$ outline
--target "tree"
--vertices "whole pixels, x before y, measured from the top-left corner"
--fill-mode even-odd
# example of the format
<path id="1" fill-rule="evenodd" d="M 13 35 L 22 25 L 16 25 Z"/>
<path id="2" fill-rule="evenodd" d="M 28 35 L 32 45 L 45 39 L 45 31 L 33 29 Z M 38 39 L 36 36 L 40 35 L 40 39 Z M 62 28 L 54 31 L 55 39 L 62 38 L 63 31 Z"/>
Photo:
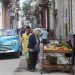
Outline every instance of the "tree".
<path id="1" fill-rule="evenodd" d="M 25 16 L 29 16 L 31 14 L 31 10 L 32 6 L 30 5 L 32 1 L 30 0 L 26 0 L 28 1 L 24 1 L 23 4 L 22 8 L 23 12 L 23 13 Z"/>

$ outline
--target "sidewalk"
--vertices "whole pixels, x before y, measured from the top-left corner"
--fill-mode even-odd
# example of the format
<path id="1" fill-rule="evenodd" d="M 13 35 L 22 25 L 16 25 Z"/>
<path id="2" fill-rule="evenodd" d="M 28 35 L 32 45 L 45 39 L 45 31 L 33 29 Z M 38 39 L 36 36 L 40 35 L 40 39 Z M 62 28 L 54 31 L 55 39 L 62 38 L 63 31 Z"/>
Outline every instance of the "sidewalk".
<path id="1" fill-rule="evenodd" d="M 17 68 L 14 73 L 14 75 L 71 75 L 73 74 L 65 73 L 60 73 L 62 72 L 58 73 L 59 72 L 48 73 L 44 72 L 46 73 L 41 74 L 40 68 L 40 64 L 37 64 L 36 69 L 36 70 L 37 71 L 33 72 L 28 71 L 25 69 L 27 64 L 26 65 L 26 60 L 25 59 L 21 59 L 21 60 L 18 67 Z"/>

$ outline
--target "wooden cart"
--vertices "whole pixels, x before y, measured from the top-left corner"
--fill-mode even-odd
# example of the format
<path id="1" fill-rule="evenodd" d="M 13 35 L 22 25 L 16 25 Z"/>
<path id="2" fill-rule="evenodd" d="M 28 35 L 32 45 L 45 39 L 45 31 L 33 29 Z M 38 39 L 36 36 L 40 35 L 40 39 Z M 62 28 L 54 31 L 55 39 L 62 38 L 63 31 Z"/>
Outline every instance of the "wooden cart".
<path id="1" fill-rule="evenodd" d="M 71 63 L 67 64 L 51 64 L 51 65 L 46 62 L 44 58 L 45 56 L 45 54 L 50 53 L 65 53 L 63 54 L 68 53 L 72 53 L 72 50 L 65 50 L 67 51 L 61 50 L 51 50 L 48 48 L 44 48 L 44 44 L 43 47 L 43 56 L 41 68 L 41 75 L 44 69 L 51 70 L 57 70 L 57 69 L 61 70 L 59 69 L 63 70 L 70 70 L 73 74 L 72 65 Z M 70 59 L 69 61 L 71 61 Z M 68 66 L 68 69 L 67 68 Z M 63 68 L 64 68 L 65 69 L 63 69 Z"/>

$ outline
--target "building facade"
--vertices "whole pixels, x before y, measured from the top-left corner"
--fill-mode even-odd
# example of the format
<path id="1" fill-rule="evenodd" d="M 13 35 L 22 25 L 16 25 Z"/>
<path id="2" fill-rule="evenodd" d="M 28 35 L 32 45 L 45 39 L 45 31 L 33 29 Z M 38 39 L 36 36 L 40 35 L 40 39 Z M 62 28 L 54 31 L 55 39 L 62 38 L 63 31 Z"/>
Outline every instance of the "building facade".
<path id="1" fill-rule="evenodd" d="M 69 34 L 73 34 L 71 35 L 75 34 L 75 15 L 74 17 L 75 13 L 75 10 L 74 12 L 75 8 L 75 4 L 74 6 L 75 2 L 74 0 L 34 0 L 38 3 L 36 3 L 38 6 L 39 10 L 38 11 L 39 16 L 40 14 L 40 19 L 42 27 L 47 28 L 47 29 L 49 32 L 50 38 L 60 39 L 63 40 L 67 40 Z"/>
<path id="2" fill-rule="evenodd" d="M 41 26 L 42 27 L 47 29 L 48 30 L 50 39 L 53 38 L 55 38 L 55 31 L 56 33 L 55 29 L 56 31 L 55 27 L 56 23 L 55 25 L 55 19 L 56 21 L 55 16 L 55 12 L 54 14 L 55 8 L 55 0 L 35 0 L 37 5 L 38 6 L 34 9 L 37 9 L 38 8 L 37 12 L 38 10 L 38 13 Z M 34 3 L 34 0 L 33 1 Z"/>
<path id="3" fill-rule="evenodd" d="M 10 6 L 10 15 L 11 19 L 10 20 L 11 28 L 15 28 L 14 29 L 18 28 L 19 24 L 19 13 L 20 9 L 19 0 L 12 0 L 12 9 Z"/>
<path id="4" fill-rule="evenodd" d="M 1 21 L 1 22 L 0 26 L 1 24 L 0 28 L 2 29 L 5 29 L 16 28 L 18 23 L 18 15 L 19 17 L 18 12 L 19 8 L 18 10 L 19 6 L 18 8 L 19 4 L 19 2 L 18 4 L 19 0 L 1 0 L 0 5 L 0 11 L 1 17 L 0 15 L 1 19 L 0 17 Z M 13 21 L 14 19 L 15 21 Z M 17 20 L 15 20 L 15 19 L 16 19 Z M 17 22 L 17 23 L 16 24 L 16 22 Z M 16 26 L 16 27 L 15 28 L 15 26 Z"/>
<path id="5" fill-rule="evenodd" d="M 56 32 L 56 36 L 58 39 L 62 39 L 67 40 L 67 36 L 70 34 L 73 34 L 73 30 L 72 17 L 73 19 L 72 12 L 72 0 L 55 0 L 55 5 L 56 5 L 55 9 L 56 9 L 58 13 L 57 14 L 57 21 Z M 73 11 L 74 11 L 74 10 L 73 9 Z"/>

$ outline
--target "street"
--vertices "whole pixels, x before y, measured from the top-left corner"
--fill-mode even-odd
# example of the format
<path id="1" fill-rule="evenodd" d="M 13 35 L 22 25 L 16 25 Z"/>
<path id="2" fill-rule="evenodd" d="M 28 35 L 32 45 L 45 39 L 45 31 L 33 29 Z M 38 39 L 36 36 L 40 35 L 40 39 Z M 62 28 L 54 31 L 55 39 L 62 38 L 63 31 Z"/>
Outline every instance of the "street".
<path id="1" fill-rule="evenodd" d="M 71 75 L 75 75 L 75 0 L 0 0 L 0 75 Z M 29 63 L 31 63 L 28 68 L 32 70 L 34 69 L 36 70 L 33 72 L 27 71 L 26 69 Z M 28 57 L 29 62 L 27 64 L 26 58 Z M 35 32 L 35 30 L 36 28 L 40 28 L 38 33 L 37 29 Z M 29 50 L 29 54 L 27 54 L 26 50 Z M 36 51 L 40 51 L 38 57 L 37 54 L 38 52 Z M 34 37 L 33 39 L 32 35 L 33 33 Z M 36 67 L 35 69 L 35 64 L 37 63 Z M 37 61 L 36 59 L 38 59 L 38 63 Z M 45 69 L 44 70 L 44 71 L 41 70 Z M 19 55 L 22 54 L 21 56 Z M 40 49 L 39 47 L 40 45 Z M 41 38 L 38 38 L 39 37 Z M 4 55 L 1 55 L 2 54 Z M 24 55 L 25 54 L 27 55 Z M 13 57 L 10 57 L 11 56 Z M 16 58 L 13 58 L 14 57 Z M 55 69 L 52 69 L 53 68 Z M 41 73 L 42 71 L 42 74 Z M 66 72 L 68 73 L 65 73 Z"/>
<path id="2" fill-rule="evenodd" d="M 36 70 L 37 71 L 33 72 L 28 71 L 25 69 L 27 65 L 26 62 L 24 55 L 23 55 L 21 56 L 19 57 L 21 58 L 9 58 L 7 57 L 6 59 L 6 56 L 4 60 L 4 58 L 2 59 L 0 58 L 1 59 L 0 62 L 0 75 L 28 75 L 26 74 L 30 75 L 28 74 L 33 75 L 41 75 L 40 65 L 42 64 L 39 63 L 38 65 L 37 63 Z M 73 75 L 71 74 L 67 73 L 55 72 L 50 73 L 52 72 L 49 73 L 45 73 L 45 71 L 42 75 Z M 42 58 L 42 43 L 41 46 L 40 58 Z"/>
<path id="3" fill-rule="evenodd" d="M 13 59 L 6 59 L 0 60 L 0 75 L 14 75 L 14 71 L 18 65 L 20 61 L 20 58 L 15 58 Z"/>
<path id="4" fill-rule="evenodd" d="M 73 75 L 68 73 L 55 72 L 51 72 L 53 73 L 49 72 L 51 73 L 44 72 L 41 74 L 40 66 L 39 65 L 41 64 L 37 64 L 36 69 L 36 71 L 34 72 L 27 71 L 27 70 L 23 68 L 27 66 L 26 65 L 25 63 L 26 63 L 25 59 L 21 59 L 21 62 L 19 64 L 20 68 L 15 70 L 14 75 Z M 23 57 L 22 56 L 22 58 L 23 58 Z"/>
<path id="5" fill-rule="evenodd" d="M 37 63 L 36 70 L 35 72 L 30 72 L 25 69 L 26 67 L 26 61 L 24 57 L 24 55 L 23 55 L 21 56 L 19 57 L 21 58 L 9 58 L 11 59 L 6 58 L 2 60 L 1 58 L 0 63 L 0 75 L 23 75 L 27 74 L 30 75 L 28 74 L 33 75 L 41 75 L 40 66 L 40 62 L 38 65 Z M 72 75 L 68 73 L 69 74 L 65 73 L 58 72 L 54 72 L 52 73 L 43 73 L 43 75 Z M 41 54 L 42 55 L 41 53 L 43 52 L 40 52 L 40 58 L 42 58 Z M 41 45 L 41 49 L 42 49 L 42 43 Z M 41 50 L 41 51 L 42 51 L 43 50 Z"/>
<path id="6" fill-rule="evenodd" d="M 40 70 L 39 63 L 36 67 L 36 71 L 35 72 L 31 72 L 27 71 L 24 67 L 26 67 L 26 63 L 25 65 L 26 62 L 24 58 L 24 56 L 21 56 L 20 58 L 6 59 L 0 60 L 0 75 L 28 75 L 26 74 L 30 75 L 28 74 L 33 75 L 41 75 L 41 71 Z M 54 72 L 52 73 L 43 73 L 42 75 L 72 75 L 68 73 L 69 74 L 65 73 L 58 72 Z M 20 67 L 20 69 L 17 68 Z"/>

